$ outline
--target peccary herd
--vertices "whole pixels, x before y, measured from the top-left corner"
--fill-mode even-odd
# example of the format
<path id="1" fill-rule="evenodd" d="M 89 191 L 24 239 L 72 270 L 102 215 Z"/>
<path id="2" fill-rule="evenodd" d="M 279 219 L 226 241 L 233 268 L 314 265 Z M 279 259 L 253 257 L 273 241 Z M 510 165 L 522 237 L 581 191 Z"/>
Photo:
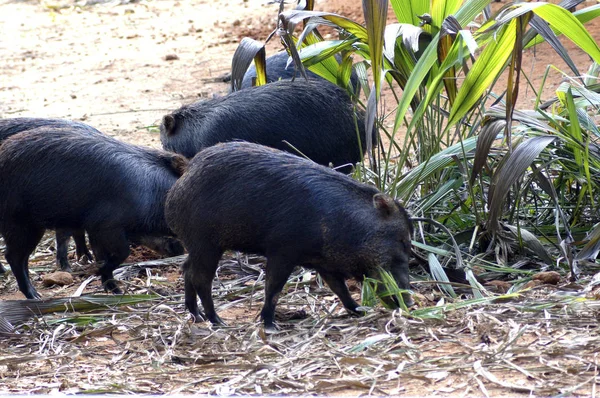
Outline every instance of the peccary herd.
<path id="1" fill-rule="evenodd" d="M 57 119 L 25 118 L 0 119 L 0 233 L 6 245 L 5 255 L 22 293 L 29 299 L 41 298 L 29 278 L 28 260 L 47 229 L 56 230 L 57 262 L 62 270 L 70 271 L 67 255 L 68 239 L 75 237 L 77 257 L 95 258 L 105 290 L 121 294 L 112 272 L 128 257 L 130 243 L 142 244 L 169 256 L 190 252 L 183 266 L 186 306 L 195 321 L 208 320 L 215 324 L 223 323 L 215 311 L 211 289 L 219 260 L 226 249 L 266 255 L 265 305 L 261 313 L 266 328 L 273 328 L 276 299 L 296 265 L 316 270 L 350 313 L 359 313 L 359 305 L 352 299 L 344 279 L 378 278 L 379 268 L 389 271 L 401 289 L 409 289 L 408 264 L 413 226 L 404 208 L 390 197 L 345 175 L 361 160 L 365 147 L 364 114 L 356 109 L 345 90 L 315 77 L 308 80 L 278 80 L 261 87 L 249 87 L 216 99 L 186 105 L 163 117 L 160 128 L 163 151 L 124 143 L 82 123 Z M 286 79 L 285 65 L 278 58 L 269 72 Z M 201 298 L 204 314 L 199 311 L 197 298 Z M 86 246 L 86 232 L 94 256 Z M 405 303 L 412 304 L 409 294 L 404 295 Z"/>

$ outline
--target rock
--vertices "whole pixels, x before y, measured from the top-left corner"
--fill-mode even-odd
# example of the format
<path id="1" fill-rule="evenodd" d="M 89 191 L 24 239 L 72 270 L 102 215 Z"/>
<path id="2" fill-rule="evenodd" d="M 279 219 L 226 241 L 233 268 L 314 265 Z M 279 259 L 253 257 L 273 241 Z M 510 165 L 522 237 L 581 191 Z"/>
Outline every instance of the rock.
<path id="1" fill-rule="evenodd" d="M 543 283 L 539 280 L 531 280 L 524 285 L 521 290 L 524 290 L 542 285 Z"/>
<path id="2" fill-rule="evenodd" d="M 589 298 L 596 300 L 600 300 L 600 285 L 592 289 L 587 296 Z"/>
<path id="3" fill-rule="evenodd" d="M 509 290 L 512 285 L 509 283 L 505 281 L 495 280 L 493 280 L 488 282 L 484 285 L 494 288 L 491 290 L 494 290 L 499 293 L 505 293 Z"/>
<path id="4" fill-rule="evenodd" d="M 165 56 L 165 60 L 168 61 L 178 60 L 179 58 L 180 57 L 176 54 L 169 54 Z"/>
<path id="5" fill-rule="evenodd" d="M 559 273 L 555 271 L 550 271 L 546 272 L 542 272 L 535 274 L 532 278 L 533 280 L 537 280 L 545 284 L 557 285 L 560 281 L 561 277 Z"/>
<path id="6" fill-rule="evenodd" d="M 73 277 L 70 273 L 62 271 L 58 271 L 50 274 L 47 274 L 42 277 L 42 281 L 45 286 L 54 286 L 52 285 L 64 286 L 72 284 L 74 283 Z"/>

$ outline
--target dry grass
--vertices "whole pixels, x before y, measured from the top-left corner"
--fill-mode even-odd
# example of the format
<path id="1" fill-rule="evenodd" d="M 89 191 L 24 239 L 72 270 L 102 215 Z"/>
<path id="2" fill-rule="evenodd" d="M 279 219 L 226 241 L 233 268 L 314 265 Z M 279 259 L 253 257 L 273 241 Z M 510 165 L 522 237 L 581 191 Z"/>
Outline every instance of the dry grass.
<path id="1" fill-rule="evenodd" d="M 98 309 L 79 312 L 75 298 L 67 311 L 32 317 L 15 325 L 14 331 L 0 333 L 0 393 L 148 393 L 157 394 L 198 393 L 223 395 L 238 394 L 282 394 L 357 395 L 361 394 L 454 395 L 593 395 L 600 380 L 598 369 L 600 302 L 572 295 L 568 290 L 544 287 L 529 290 L 510 301 L 485 303 L 447 311 L 442 319 L 417 318 L 378 308 L 361 318 L 348 317 L 335 296 L 309 273 L 299 270 L 283 292 L 278 309 L 280 332 L 266 336 L 256 316 L 263 301 L 263 276 L 260 257 L 232 256 L 223 261 L 219 269 L 220 282 L 214 284 L 214 296 L 219 312 L 231 326 L 219 329 L 205 323 L 191 324 L 183 303 L 181 282 L 173 263 L 181 262 L 182 257 L 149 262 L 150 269 L 138 266 L 128 268 L 120 275 L 131 277 L 126 283 L 132 293 L 156 293 L 140 304 L 101 305 Z M 0 313 L 10 321 L 10 301 L 0 302 Z M 4 285 L 14 284 L 12 277 L 5 277 Z M 91 302 L 94 298 L 83 296 L 79 301 Z M 434 292 L 419 296 L 422 302 Z"/>

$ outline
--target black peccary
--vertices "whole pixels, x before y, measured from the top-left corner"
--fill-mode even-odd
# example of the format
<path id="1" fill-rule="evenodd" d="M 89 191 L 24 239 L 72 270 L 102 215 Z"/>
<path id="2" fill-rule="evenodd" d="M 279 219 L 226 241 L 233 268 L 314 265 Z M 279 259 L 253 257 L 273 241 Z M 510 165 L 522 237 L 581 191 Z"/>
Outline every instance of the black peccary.
<path id="1" fill-rule="evenodd" d="M 299 152 L 315 162 L 323 165 L 346 166 L 339 171 L 350 171 L 353 164 L 361 161 L 366 144 L 363 112 L 357 112 L 346 92 L 337 86 L 326 81 L 280 81 L 231 93 L 223 97 L 187 105 L 163 117 L 160 129 L 163 148 L 183 155 L 190 158 L 203 149 L 222 142 L 241 140 L 260 144 L 295 154 Z"/>
<path id="2" fill-rule="evenodd" d="M 223 323 L 215 311 L 211 293 L 212 283 L 219 260 L 225 249 L 261 254 L 267 256 L 265 295 L 265 304 L 261 313 L 266 328 L 272 328 L 277 295 L 282 289 L 296 265 L 317 270 L 349 312 L 356 312 L 358 305 L 350 295 L 344 279 L 352 277 L 362 281 L 365 276 L 378 277 L 378 266 L 390 272 L 400 288 L 409 289 L 408 263 L 411 245 L 412 224 L 405 210 L 394 200 L 373 187 L 359 183 L 347 176 L 293 155 L 252 143 L 234 142 L 217 145 L 203 150 L 190 162 L 188 170 L 175 184 L 168 194 L 165 213 L 169 225 L 190 253 L 184 264 L 185 303 L 195 320 L 203 319 L 197 304 L 197 295 L 201 299 L 207 319 L 216 324 Z M 410 304 L 411 300 L 407 293 L 405 300 Z"/>
<path id="3" fill-rule="evenodd" d="M 0 143 L 5 139 L 13 135 L 26 131 L 42 127 L 65 128 L 91 134 L 102 134 L 100 131 L 84 123 L 64 119 L 42 118 L 16 118 L 0 119 Z M 85 236 L 85 231 L 79 230 L 56 230 L 56 253 L 57 265 L 64 271 L 72 271 L 67 257 L 69 239 L 73 236 L 76 246 L 76 253 L 78 260 L 85 256 L 90 260 L 94 260 L 87 247 Z"/>
<path id="4" fill-rule="evenodd" d="M 18 133 L 43 127 L 48 128 L 48 132 L 55 128 L 67 129 L 93 135 L 102 134 L 100 131 L 84 123 L 64 119 L 44 118 L 9 118 L 7 119 L 0 119 L 0 143 L 5 139 Z M 87 247 L 84 230 L 62 230 L 60 229 L 56 231 L 56 251 L 57 265 L 64 271 L 72 271 L 68 259 L 68 244 L 71 236 L 75 239 L 76 255 L 78 260 L 85 256 L 88 260 L 92 261 L 93 257 Z M 169 256 L 173 256 L 183 254 L 184 250 L 182 244 L 174 238 L 166 237 L 137 237 L 139 238 L 131 243 L 139 244 L 148 247 L 161 254 Z"/>
<path id="5" fill-rule="evenodd" d="M 116 293 L 121 292 L 113 278 L 113 271 L 129 254 L 129 242 L 147 236 L 172 236 L 164 217 L 164 205 L 167 192 L 182 173 L 188 161 L 180 155 L 128 144 L 102 134 L 89 134 L 75 129 L 44 126 L 25 131 L 4 140 L 0 146 L 0 230 L 6 245 L 5 256 L 16 278 L 21 292 L 28 298 L 40 297 L 30 281 L 28 270 L 28 258 L 47 229 L 72 230 L 84 230 L 88 232 L 90 243 L 97 260 L 103 264 L 98 271 L 106 290 Z"/>
<path id="6" fill-rule="evenodd" d="M 293 61 L 288 67 L 287 63 L 289 58 L 287 51 L 281 51 L 266 58 L 266 71 L 267 83 L 271 83 L 280 80 L 286 80 L 294 78 L 299 79 L 304 79 L 300 72 L 296 71 Z M 253 81 L 256 77 L 256 67 L 252 63 L 244 75 L 241 86 L 241 89 L 245 89 L 253 86 Z M 352 87 L 356 90 L 358 86 L 358 76 L 353 70 L 350 78 Z M 320 81 L 325 81 L 323 78 L 307 69 L 305 69 L 308 79 L 316 79 Z M 335 56 L 338 63 L 342 60 L 340 56 Z"/>
<path id="7" fill-rule="evenodd" d="M 104 134 L 95 128 L 84 123 L 64 119 L 46 118 L 38 118 L 21 117 L 17 118 L 12 118 L 0 119 L 0 142 L 13 135 L 21 132 L 38 128 L 43 127 L 67 128 L 83 132 L 87 132 L 91 134 Z"/>

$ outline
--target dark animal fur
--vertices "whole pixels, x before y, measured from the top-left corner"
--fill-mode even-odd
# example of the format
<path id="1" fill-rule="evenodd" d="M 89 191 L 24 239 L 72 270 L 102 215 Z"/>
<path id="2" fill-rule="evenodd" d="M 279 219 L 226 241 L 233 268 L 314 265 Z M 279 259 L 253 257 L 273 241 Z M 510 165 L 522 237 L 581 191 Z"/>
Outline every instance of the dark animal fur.
<path id="1" fill-rule="evenodd" d="M 16 118 L 0 119 L 0 147 L 4 140 L 16 134 L 41 127 L 56 128 L 65 128 L 78 131 L 82 133 L 97 134 L 102 134 L 100 131 L 86 124 L 78 122 L 62 119 L 40 118 L 25 118 Z M 79 259 L 85 256 L 90 260 L 94 259 L 87 247 L 84 230 L 56 230 L 56 243 L 57 263 L 61 270 L 66 271 L 71 271 L 67 256 L 69 239 L 72 235 L 76 243 L 76 250 L 77 258 Z"/>
<path id="2" fill-rule="evenodd" d="M 286 153 L 250 143 L 236 142 L 214 146 L 199 153 L 191 162 L 187 173 L 173 186 L 167 198 L 166 217 L 171 228 L 183 242 L 190 254 L 184 266 L 186 305 L 195 318 L 199 318 L 196 293 L 201 299 L 208 319 L 215 323 L 221 322 L 215 312 L 210 293 L 210 288 L 218 262 L 224 250 L 236 250 L 267 255 L 266 298 L 262 314 L 266 326 L 272 326 L 275 298 L 295 266 L 300 265 L 318 270 L 349 311 L 356 311 L 357 304 L 349 295 L 344 279 L 352 277 L 362 280 L 365 275 L 375 277 L 379 266 L 392 272 L 400 287 L 408 289 L 408 260 L 410 252 L 412 225 L 405 210 L 395 201 L 372 187 L 360 183 L 342 174 Z"/>
<path id="3" fill-rule="evenodd" d="M 161 125 L 161 141 L 164 149 L 179 153 L 190 158 L 203 149 L 221 142 L 240 140 L 257 143 L 299 155 L 298 151 L 315 162 L 324 165 L 342 166 L 359 162 L 366 145 L 363 112 L 356 112 L 346 92 L 337 86 L 325 81 L 279 81 L 267 85 L 238 91 L 223 97 L 187 105 L 165 116 Z M 359 130 L 360 146 L 357 133 L 356 126 Z M 351 170 L 347 166 L 344 171 Z"/>
<path id="4" fill-rule="evenodd" d="M 5 140 L 0 148 L 0 232 L 5 238 L 7 259 L 18 281 L 20 290 L 29 298 L 39 297 L 28 278 L 27 259 L 39 241 L 45 229 L 72 229 L 86 230 L 98 260 L 105 263 L 100 271 L 103 281 L 110 290 L 117 291 L 111 272 L 129 255 L 128 241 L 140 236 L 171 235 L 164 219 L 164 203 L 167 192 L 181 174 L 181 166 L 188 161 L 180 156 L 124 143 L 102 134 L 90 134 L 79 129 L 43 126 L 16 134 Z"/>

